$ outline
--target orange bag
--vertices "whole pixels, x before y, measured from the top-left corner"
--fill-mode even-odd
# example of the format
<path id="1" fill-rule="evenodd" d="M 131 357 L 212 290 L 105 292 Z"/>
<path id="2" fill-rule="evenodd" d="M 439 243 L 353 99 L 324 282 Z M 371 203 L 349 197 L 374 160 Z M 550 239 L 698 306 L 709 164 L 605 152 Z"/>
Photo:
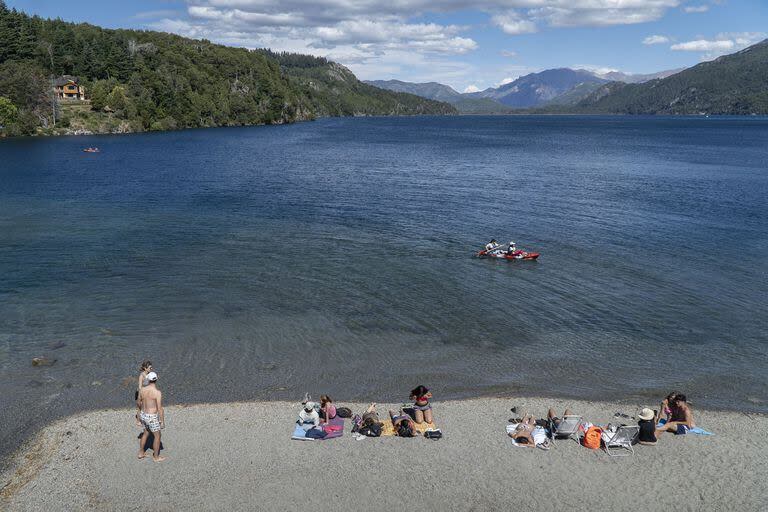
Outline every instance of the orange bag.
<path id="1" fill-rule="evenodd" d="M 592 426 L 587 429 L 584 435 L 582 443 L 584 447 L 592 449 L 599 449 L 601 445 L 601 441 L 602 429 L 596 426 Z"/>

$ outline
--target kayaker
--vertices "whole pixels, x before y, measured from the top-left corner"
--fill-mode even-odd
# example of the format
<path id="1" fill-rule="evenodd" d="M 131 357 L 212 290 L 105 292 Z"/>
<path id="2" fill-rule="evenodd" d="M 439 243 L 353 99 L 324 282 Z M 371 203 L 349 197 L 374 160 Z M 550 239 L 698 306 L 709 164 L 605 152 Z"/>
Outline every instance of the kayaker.
<path id="1" fill-rule="evenodd" d="M 489 252 L 493 250 L 498 247 L 498 243 L 495 239 L 491 239 L 489 243 L 485 245 L 486 252 Z"/>
<path id="2" fill-rule="evenodd" d="M 514 241 L 510 241 L 509 244 L 507 252 L 508 255 L 513 255 L 517 250 L 516 245 Z"/>

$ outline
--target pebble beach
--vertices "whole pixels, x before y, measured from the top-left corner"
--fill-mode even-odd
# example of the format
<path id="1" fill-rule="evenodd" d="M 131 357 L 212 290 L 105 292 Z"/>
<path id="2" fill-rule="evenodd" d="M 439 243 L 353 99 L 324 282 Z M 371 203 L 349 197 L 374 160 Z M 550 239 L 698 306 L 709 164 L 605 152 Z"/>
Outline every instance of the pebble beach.
<path id="1" fill-rule="evenodd" d="M 634 415 L 643 407 L 657 404 L 565 401 L 541 398 L 508 397 L 435 402 L 435 419 L 445 436 L 439 441 L 390 437 L 354 439 L 348 420 L 342 438 L 324 441 L 302 442 L 289 439 L 299 404 L 286 402 L 260 402 L 168 406 L 163 441 L 167 461 L 137 460 L 137 433 L 131 409 L 101 410 L 68 417 L 46 427 L 14 456 L 11 466 L 0 479 L 0 509 L 10 511 L 148 510 L 163 511 L 339 509 L 411 509 L 453 511 L 534 509 L 540 511 L 571 509 L 631 510 L 646 509 L 760 511 L 768 501 L 767 447 L 768 419 L 765 415 L 695 409 L 696 424 L 716 434 L 709 436 L 663 434 L 656 446 L 636 446 L 634 456 L 610 457 L 604 452 L 587 449 L 570 440 L 559 441 L 549 450 L 514 447 L 504 431 L 513 406 L 542 418 L 550 405 L 560 412 L 567 406 L 595 424 L 617 423 L 616 412 Z M 368 404 L 337 402 L 359 413 Z M 378 404 L 382 417 L 396 404 Z"/>

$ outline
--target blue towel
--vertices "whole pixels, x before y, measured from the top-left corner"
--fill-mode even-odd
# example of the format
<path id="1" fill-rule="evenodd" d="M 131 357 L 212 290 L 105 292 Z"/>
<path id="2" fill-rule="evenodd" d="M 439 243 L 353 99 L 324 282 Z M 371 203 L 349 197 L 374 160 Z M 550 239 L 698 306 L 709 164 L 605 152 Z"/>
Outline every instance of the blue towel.
<path id="1" fill-rule="evenodd" d="M 295 428 L 291 438 L 295 440 L 305 440 L 309 441 L 314 439 L 311 438 L 307 438 L 306 435 L 306 431 L 303 427 L 302 425 L 295 424 Z"/>
<path id="2" fill-rule="evenodd" d="M 695 427 L 688 430 L 688 434 L 705 435 L 714 435 L 714 434 L 699 427 Z M 656 428 L 660 428 L 662 427 L 666 424 L 666 420 L 662 418 Z"/>

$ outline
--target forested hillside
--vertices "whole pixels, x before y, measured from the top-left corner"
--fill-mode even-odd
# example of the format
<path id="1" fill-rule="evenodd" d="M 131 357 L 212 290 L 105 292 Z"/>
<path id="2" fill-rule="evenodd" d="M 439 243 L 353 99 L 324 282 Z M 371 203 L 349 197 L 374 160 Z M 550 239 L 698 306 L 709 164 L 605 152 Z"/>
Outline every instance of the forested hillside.
<path id="1" fill-rule="evenodd" d="M 668 77 L 639 84 L 628 84 L 613 82 L 602 86 L 578 104 L 576 111 L 631 114 L 768 114 L 768 41 L 764 41 L 733 54 L 722 56 L 712 61 L 704 62 Z"/>
<path id="2" fill-rule="evenodd" d="M 91 25 L 44 19 L 10 9 L 0 0 L 0 128 L 5 134 L 27 134 L 53 131 L 54 118 L 58 130 L 74 124 L 86 131 L 139 131 L 197 127 L 283 123 L 327 115 L 443 114 L 456 112 L 449 105 L 406 94 L 398 94 L 380 90 L 359 82 L 346 68 L 325 59 L 222 46 L 203 40 L 193 40 L 162 32 L 104 29 Z M 71 108 L 54 100 L 51 87 L 52 76 L 69 75 L 78 77 L 90 100 L 90 108 Z"/>
<path id="3" fill-rule="evenodd" d="M 269 58 L 278 62 L 284 75 L 295 89 L 308 99 L 315 114 L 321 116 L 384 115 L 439 114 L 453 114 L 457 111 L 449 104 L 423 98 L 413 94 L 383 90 L 358 80 L 350 70 L 339 64 L 320 57 L 282 52 L 273 52 L 269 50 L 256 50 Z"/>

